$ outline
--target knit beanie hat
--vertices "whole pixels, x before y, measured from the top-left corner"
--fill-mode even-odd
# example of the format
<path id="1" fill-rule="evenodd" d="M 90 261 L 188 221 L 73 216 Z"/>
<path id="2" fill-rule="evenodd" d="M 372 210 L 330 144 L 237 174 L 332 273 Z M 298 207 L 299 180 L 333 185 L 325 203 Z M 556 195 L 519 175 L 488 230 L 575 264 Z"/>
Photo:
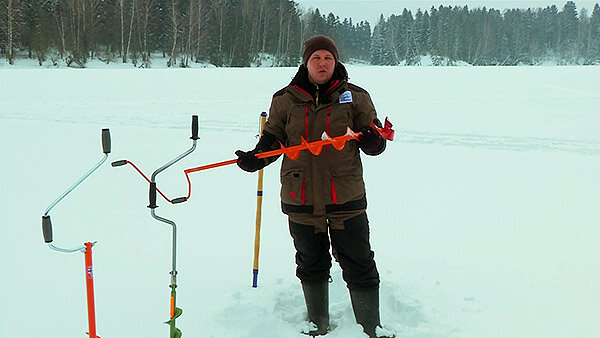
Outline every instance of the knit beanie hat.
<path id="1" fill-rule="evenodd" d="M 306 65 L 310 57 L 315 51 L 320 50 L 327 50 L 332 53 L 337 64 L 338 58 L 338 51 L 335 42 L 330 38 L 326 36 L 322 35 L 317 35 L 310 38 L 304 42 L 304 51 L 302 57 L 303 64 Z"/>

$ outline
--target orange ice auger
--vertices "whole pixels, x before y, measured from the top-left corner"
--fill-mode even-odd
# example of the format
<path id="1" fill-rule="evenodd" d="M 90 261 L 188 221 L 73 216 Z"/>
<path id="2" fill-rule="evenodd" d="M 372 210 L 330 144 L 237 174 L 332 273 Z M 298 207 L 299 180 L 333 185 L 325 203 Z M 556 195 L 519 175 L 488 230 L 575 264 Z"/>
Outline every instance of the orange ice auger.
<path id="1" fill-rule="evenodd" d="M 301 136 L 301 144 L 299 145 L 286 148 L 282 144 L 280 149 L 267 152 L 263 152 L 256 155 L 257 158 L 265 158 L 284 154 L 292 160 L 296 160 L 299 156 L 301 151 L 306 150 L 317 156 L 321 153 L 324 146 L 331 145 L 338 150 L 342 150 L 345 146 L 346 142 L 350 140 L 357 140 L 362 133 L 356 133 L 348 126 L 346 134 L 338 137 L 332 138 L 324 131 L 320 141 L 308 142 Z M 394 131 L 391 129 L 392 125 L 386 118 L 385 127 L 381 128 L 376 127 L 372 121 L 371 126 L 381 134 L 385 139 L 392 141 L 393 139 Z"/>
<path id="2" fill-rule="evenodd" d="M 72 248 L 66 248 L 59 246 L 53 244 L 53 229 L 50 215 L 50 211 L 62 200 L 86 179 L 106 161 L 111 150 L 111 141 L 109 129 L 102 129 L 101 137 L 104 156 L 98 163 L 54 201 L 49 206 L 42 217 L 42 231 L 45 243 L 52 249 L 59 252 L 66 253 L 83 252 L 85 256 L 86 292 L 88 315 L 88 322 L 89 332 L 87 332 L 90 338 L 94 338 L 98 337 L 96 333 L 95 308 L 94 295 L 93 273 L 92 256 L 92 246 L 97 242 L 85 242 L 83 246 Z"/>

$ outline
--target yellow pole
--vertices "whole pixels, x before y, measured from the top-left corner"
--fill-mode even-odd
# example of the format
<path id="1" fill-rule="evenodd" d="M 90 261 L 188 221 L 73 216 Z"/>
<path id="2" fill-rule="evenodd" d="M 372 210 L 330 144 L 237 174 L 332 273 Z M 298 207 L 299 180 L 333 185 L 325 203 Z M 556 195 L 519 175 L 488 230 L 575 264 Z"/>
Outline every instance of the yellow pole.
<path id="1" fill-rule="evenodd" d="M 261 213 L 262 209 L 263 185 L 263 168 L 258 173 L 257 196 L 257 207 L 256 211 L 255 232 L 254 254 L 253 271 L 253 280 L 252 287 L 256 288 L 258 284 L 259 254 L 260 246 Z M 266 120 L 267 114 L 266 112 L 261 112 L 261 119 L 260 136 L 262 136 L 263 131 Z"/>

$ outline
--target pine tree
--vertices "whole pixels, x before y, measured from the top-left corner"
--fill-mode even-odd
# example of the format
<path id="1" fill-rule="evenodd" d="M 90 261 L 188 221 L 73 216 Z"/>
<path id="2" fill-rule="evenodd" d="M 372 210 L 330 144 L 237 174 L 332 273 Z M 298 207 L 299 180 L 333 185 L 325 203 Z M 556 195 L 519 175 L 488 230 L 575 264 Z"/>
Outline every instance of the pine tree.
<path id="1" fill-rule="evenodd" d="M 411 65 L 415 64 L 418 60 L 417 39 L 417 35 L 415 29 L 415 25 L 414 20 L 412 14 L 410 10 L 404 9 L 402 14 L 400 18 L 401 20 L 401 26 L 402 28 L 400 34 L 402 35 L 402 39 L 404 43 L 403 59 L 406 60 L 406 65 Z"/>
<path id="2" fill-rule="evenodd" d="M 559 33 L 558 32 L 559 27 L 558 22 L 558 9 L 553 5 L 547 7 L 541 11 L 539 16 L 540 18 L 540 33 L 542 44 L 546 54 L 556 55 L 558 52 Z"/>
<path id="3" fill-rule="evenodd" d="M 330 37 L 335 41 L 339 39 L 339 25 L 340 27 L 339 17 L 337 17 L 332 13 L 330 12 L 325 20 L 325 28 L 323 34 L 324 34 Z"/>
<path id="4" fill-rule="evenodd" d="M 419 9 L 415 15 L 415 20 L 416 48 L 417 54 L 424 55 L 431 51 L 431 40 L 430 21 L 430 17 L 427 11 L 423 14 L 423 12 Z"/>
<path id="5" fill-rule="evenodd" d="M 385 50 L 383 32 L 385 21 L 382 13 L 380 18 L 373 31 L 371 50 L 371 63 L 375 65 L 381 65 L 385 64 L 384 62 L 385 56 L 384 58 Z"/>
<path id="6" fill-rule="evenodd" d="M 561 57 L 565 62 L 570 63 L 575 62 L 578 56 L 578 40 L 577 42 L 578 34 L 578 17 L 575 3 L 569 0 L 564 6 L 562 12 L 559 13 L 559 50 Z"/>
<path id="7" fill-rule="evenodd" d="M 441 58 L 448 58 L 452 63 L 453 59 L 453 50 L 452 46 L 453 38 L 450 7 L 446 8 L 440 5 L 437 12 L 438 15 L 437 28 L 436 36 L 434 37 L 437 48 L 437 56 Z"/>
<path id="8" fill-rule="evenodd" d="M 117 0 L 104 0 L 99 3 L 97 11 L 98 20 L 97 27 L 98 25 L 96 40 L 99 46 L 97 51 L 97 55 L 99 59 L 107 63 L 114 61 L 121 46 L 118 44 L 120 33 L 116 28 L 120 28 Z"/>
<path id="9" fill-rule="evenodd" d="M 326 22 L 324 16 L 321 15 L 318 8 L 313 12 L 309 12 L 307 20 L 307 28 L 305 34 L 303 38 L 305 40 L 312 36 L 320 34 L 326 34 Z"/>
<path id="10" fill-rule="evenodd" d="M 357 33 L 358 39 L 359 57 L 361 60 L 368 61 L 370 58 L 370 53 L 372 42 L 371 30 L 370 25 L 368 21 L 361 21 L 358 28 Z"/>
<path id="11" fill-rule="evenodd" d="M 355 30 L 352 24 L 351 19 L 345 18 L 342 23 L 338 26 L 336 43 L 338 47 L 339 53 L 340 61 L 344 62 L 348 62 L 350 59 L 350 55 L 356 55 L 356 41 Z"/>
<path id="12" fill-rule="evenodd" d="M 400 17 L 392 14 L 384 24 L 383 34 L 385 51 L 384 55 L 386 55 L 385 62 L 386 65 L 398 65 L 405 57 L 404 53 L 405 51 L 403 41 L 403 34 L 402 36 L 403 29 Z"/>
<path id="13" fill-rule="evenodd" d="M 393 15 L 386 21 L 382 15 L 381 15 L 377 25 L 375 26 L 373 34 L 371 51 L 372 55 L 372 63 L 376 65 L 398 65 L 398 56 L 397 58 L 394 42 L 394 37 L 397 36 L 396 30 L 393 26 L 393 22 L 398 18 Z"/>
<path id="14" fill-rule="evenodd" d="M 167 52 L 169 49 L 168 45 L 169 33 L 167 28 L 169 25 L 169 14 L 167 2 L 169 0 L 154 0 L 150 14 L 148 29 L 148 49 L 152 51 L 162 52 L 162 57 L 166 57 Z"/>

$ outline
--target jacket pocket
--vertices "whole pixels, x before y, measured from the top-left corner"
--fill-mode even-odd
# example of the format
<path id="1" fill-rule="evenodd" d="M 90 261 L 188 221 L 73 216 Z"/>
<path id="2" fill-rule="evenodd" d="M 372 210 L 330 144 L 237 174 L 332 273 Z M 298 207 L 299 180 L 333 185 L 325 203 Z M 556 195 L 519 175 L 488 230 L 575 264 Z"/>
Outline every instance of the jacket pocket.
<path id="1" fill-rule="evenodd" d="M 332 176 L 330 180 L 331 190 L 331 204 L 343 204 L 347 202 L 360 199 L 365 193 L 365 188 L 363 178 L 361 174 L 356 172 L 357 170 L 334 170 L 331 172 Z"/>
<path id="2" fill-rule="evenodd" d="M 306 205 L 306 196 L 307 184 L 305 174 L 303 171 L 297 170 L 292 170 L 285 173 L 281 176 L 281 182 L 282 186 L 281 193 L 281 199 L 283 203 L 297 205 Z"/>

